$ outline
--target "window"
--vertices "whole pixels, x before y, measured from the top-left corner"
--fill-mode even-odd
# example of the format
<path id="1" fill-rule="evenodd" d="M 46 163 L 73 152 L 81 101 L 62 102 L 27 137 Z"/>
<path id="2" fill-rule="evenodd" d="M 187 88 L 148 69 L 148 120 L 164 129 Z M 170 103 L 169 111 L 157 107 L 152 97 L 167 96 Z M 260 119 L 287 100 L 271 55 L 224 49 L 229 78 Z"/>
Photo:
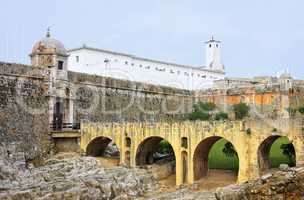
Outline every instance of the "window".
<path id="1" fill-rule="evenodd" d="M 125 61 L 125 64 L 128 65 L 128 61 Z"/>
<path id="2" fill-rule="evenodd" d="M 181 146 L 184 148 L 188 148 L 188 142 L 186 137 L 182 137 L 181 142 Z"/>
<path id="3" fill-rule="evenodd" d="M 79 56 L 76 56 L 76 62 L 79 62 Z"/>
<path id="4" fill-rule="evenodd" d="M 213 47 L 211 46 L 213 45 L 209 44 L 209 48 Z"/>
<path id="5" fill-rule="evenodd" d="M 140 67 L 142 67 L 141 63 L 139 66 Z"/>
<path id="6" fill-rule="evenodd" d="M 65 62 L 62 61 L 58 61 L 58 68 L 59 70 L 63 70 L 63 63 Z"/>
<path id="7" fill-rule="evenodd" d="M 126 147 L 131 147 L 131 139 L 132 138 L 128 137 L 126 139 Z"/>
<path id="8" fill-rule="evenodd" d="M 218 48 L 218 44 L 216 44 L 217 49 Z"/>
<path id="9" fill-rule="evenodd" d="M 131 66 L 134 66 L 134 63 L 131 63 Z"/>

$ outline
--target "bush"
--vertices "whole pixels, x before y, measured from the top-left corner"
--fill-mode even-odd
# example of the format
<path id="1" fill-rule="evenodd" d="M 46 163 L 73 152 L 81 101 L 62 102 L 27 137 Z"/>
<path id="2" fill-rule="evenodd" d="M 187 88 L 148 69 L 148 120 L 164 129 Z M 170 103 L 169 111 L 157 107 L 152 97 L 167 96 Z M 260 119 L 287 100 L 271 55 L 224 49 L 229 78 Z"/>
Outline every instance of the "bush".
<path id="1" fill-rule="evenodd" d="M 228 113 L 222 112 L 218 112 L 220 113 L 216 113 L 215 117 L 216 118 L 214 119 L 219 121 L 220 120 L 224 120 L 228 119 Z"/>
<path id="2" fill-rule="evenodd" d="M 233 110 L 235 114 L 235 118 L 239 120 L 244 118 L 244 117 L 248 116 L 249 110 L 250 109 L 249 106 L 244 103 L 241 103 L 233 105 Z"/>
<path id="3" fill-rule="evenodd" d="M 202 112 L 196 111 L 194 112 L 189 114 L 188 119 L 193 121 L 197 120 L 201 120 L 205 121 L 209 120 L 211 116 L 210 115 L 209 113 Z"/>
<path id="4" fill-rule="evenodd" d="M 203 111 L 208 112 L 213 111 L 215 108 L 216 107 L 214 103 L 210 102 L 198 102 L 198 103 L 194 105 L 194 111 L 201 112 L 205 112 Z"/>
<path id="5" fill-rule="evenodd" d="M 298 108 L 299 114 L 300 112 L 303 116 L 304 114 L 304 106 L 302 106 Z"/>

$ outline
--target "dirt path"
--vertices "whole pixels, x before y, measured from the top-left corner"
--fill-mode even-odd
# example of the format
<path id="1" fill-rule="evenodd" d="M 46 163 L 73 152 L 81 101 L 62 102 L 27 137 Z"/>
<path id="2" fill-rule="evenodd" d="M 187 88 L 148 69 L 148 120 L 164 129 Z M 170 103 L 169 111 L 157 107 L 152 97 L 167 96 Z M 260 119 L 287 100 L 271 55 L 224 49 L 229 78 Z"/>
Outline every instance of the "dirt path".
<path id="1" fill-rule="evenodd" d="M 232 171 L 226 170 L 209 170 L 208 175 L 195 183 L 200 187 L 197 189 L 202 190 L 209 190 L 214 189 L 218 187 L 221 187 L 226 186 L 231 184 L 235 184 L 237 180 L 237 173 Z"/>

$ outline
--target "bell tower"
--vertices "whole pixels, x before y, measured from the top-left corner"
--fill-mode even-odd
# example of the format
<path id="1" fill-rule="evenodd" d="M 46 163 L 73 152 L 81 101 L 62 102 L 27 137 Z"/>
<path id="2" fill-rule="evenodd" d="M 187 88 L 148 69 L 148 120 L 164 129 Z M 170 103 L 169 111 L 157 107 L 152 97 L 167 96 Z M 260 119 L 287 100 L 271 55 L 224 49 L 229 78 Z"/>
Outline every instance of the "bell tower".
<path id="1" fill-rule="evenodd" d="M 220 71 L 225 71 L 224 66 L 221 62 L 221 42 L 219 41 L 214 40 L 214 37 L 212 36 L 211 40 L 207 41 L 206 44 L 206 65 L 207 69 L 211 70 Z"/>

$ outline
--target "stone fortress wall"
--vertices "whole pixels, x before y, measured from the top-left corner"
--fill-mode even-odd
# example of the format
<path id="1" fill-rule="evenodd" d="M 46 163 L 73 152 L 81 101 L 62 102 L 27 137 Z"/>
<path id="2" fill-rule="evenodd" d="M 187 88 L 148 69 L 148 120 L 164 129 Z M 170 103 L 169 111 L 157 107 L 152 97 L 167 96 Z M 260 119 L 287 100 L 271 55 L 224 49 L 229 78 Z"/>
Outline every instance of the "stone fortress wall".
<path id="1" fill-rule="evenodd" d="M 220 110 L 232 113 L 232 105 L 241 102 L 245 102 L 251 105 L 251 118 L 264 118 L 289 117 L 287 109 L 291 107 L 297 107 L 304 102 L 303 89 L 301 85 L 296 85 L 289 89 L 277 87 L 268 88 L 262 91 L 254 87 L 249 87 L 241 89 L 217 89 L 193 92 L 165 87 L 161 87 L 139 83 L 73 72 L 68 72 L 68 78 L 74 110 L 73 114 L 74 122 L 88 121 L 91 122 L 138 122 L 147 121 L 152 122 L 185 119 L 188 113 L 192 111 L 193 104 L 199 101 L 203 101 L 214 102 Z M 28 159 L 32 159 L 39 155 L 46 154 L 51 151 L 51 139 L 48 134 L 49 130 L 49 114 L 50 109 L 48 104 L 50 96 L 49 90 L 51 82 L 49 70 L 45 68 L 40 68 L 17 64 L 7 63 L 0 63 L 0 111 L 0 121 L 1 125 L 0 133 L 2 146 L 17 144 L 20 151 L 27 152 Z"/>
<path id="2" fill-rule="evenodd" d="M 4 146 L 8 155 L 12 154 L 15 152 L 23 152 L 27 161 L 50 153 L 51 139 L 48 134 L 48 98 L 47 94 L 48 90 L 47 79 L 47 72 L 46 70 L 23 65 L 8 63 L 0 63 L 0 146 Z"/>

